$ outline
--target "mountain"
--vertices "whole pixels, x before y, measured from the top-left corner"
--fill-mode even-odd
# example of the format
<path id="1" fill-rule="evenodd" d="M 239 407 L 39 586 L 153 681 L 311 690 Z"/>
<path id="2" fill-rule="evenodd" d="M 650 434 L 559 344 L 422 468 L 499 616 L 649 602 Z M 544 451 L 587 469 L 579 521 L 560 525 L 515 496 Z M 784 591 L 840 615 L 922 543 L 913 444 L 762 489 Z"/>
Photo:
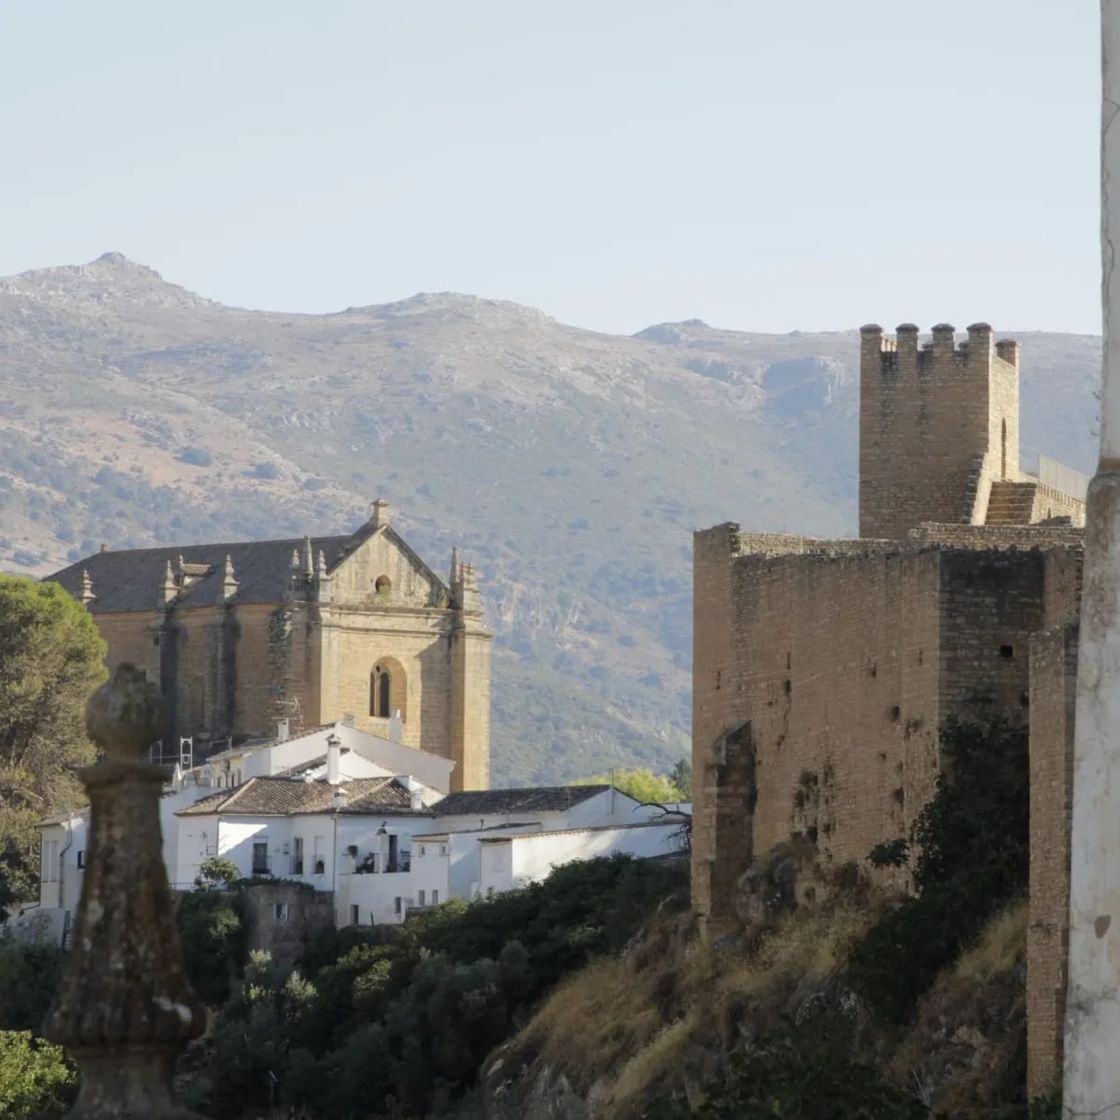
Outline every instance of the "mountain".
<path id="1" fill-rule="evenodd" d="M 97 548 L 344 532 L 359 523 L 377 494 L 389 499 L 402 532 L 439 569 L 456 542 L 477 567 L 495 631 L 495 779 L 504 782 L 543 782 L 599 772 L 612 765 L 668 766 L 688 748 L 691 530 L 731 518 L 759 529 L 851 534 L 855 524 L 858 332 L 767 334 L 719 330 L 697 320 L 651 326 L 631 338 L 580 330 L 514 303 L 443 292 L 325 315 L 283 314 L 222 306 L 165 281 L 153 270 L 110 252 L 90 264 L 37 270 L 0 281 L 0 569 L 43 574 Z M 1093 460 L 1100 341 L 1094 337 L 1007 331 L 1023 342 L 1024 462 L 1042 450 L 1085 470 Z"/>

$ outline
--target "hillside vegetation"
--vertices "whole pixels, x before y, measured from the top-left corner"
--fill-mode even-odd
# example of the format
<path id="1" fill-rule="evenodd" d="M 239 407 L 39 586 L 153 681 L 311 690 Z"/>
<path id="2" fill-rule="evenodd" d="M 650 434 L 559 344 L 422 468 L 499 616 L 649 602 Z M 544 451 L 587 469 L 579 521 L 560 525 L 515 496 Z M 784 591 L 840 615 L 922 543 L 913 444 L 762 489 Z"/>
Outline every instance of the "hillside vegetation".
<path id="1" fill-rule="evenodd" d="M 86 265 L 46 269 L 0 280 L 0 569 L 42 575 L 97 548 L 349 531 L 379 493 L 391 501 L 399 528 L 439 571 L 457 542 L 477 566 L 497 639 L 494 682 L 495 781 L 547 782 L 624 765 L 667 770 L 687 749 L 691 532 L 731 518 L 755 528 L 833 534 L 854 531 L 858 332 L 774 335 L 719 330 L 696 320 L 651 327 L 630 338 L 580 330 L 513 303 L 443 292 L 320 316 L 226 308 L 164 281 L 157 272 L 112 253 Z M 1025 463 L 1041 449 L 1084 469 L 1091 459 L 1099 344 L 1095 338 L 1022 333 Z"/>

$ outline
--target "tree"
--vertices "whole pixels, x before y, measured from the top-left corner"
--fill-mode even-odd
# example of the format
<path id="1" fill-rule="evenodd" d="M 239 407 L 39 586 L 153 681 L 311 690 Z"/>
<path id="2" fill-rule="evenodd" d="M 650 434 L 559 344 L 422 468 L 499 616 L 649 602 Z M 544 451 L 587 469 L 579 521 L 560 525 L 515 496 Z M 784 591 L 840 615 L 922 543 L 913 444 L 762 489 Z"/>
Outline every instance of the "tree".
<path id="1" fill-rule="evenodd" d="M 208 1004 L 219 1005 L 230 997 L 234 979 L 242 964 L 245 934 L 235 896 L 224 892 L 197 891 L 182 896 L 176 911 L 176 919 L 187 975 L 198 995 Z"/>
<path id="2" fill-rule="evenodd" d="M 234 883 L 240 876 L 240 872 L 236 863 L 227 857 L 217 856 L 209 856 L 202 860 L 199 867 L 199 874 L 195 880 L 196 888 L 204 890 L 228 887 Z"/>
<path id="3" fill-rule="evenodd" d="M 28 1031 L 0 1031 L 0 1120 L 53 1120 L 64 1115 L 76 1092 L 77 1080 L 75 1072 L 67 1063 L 61 1048 L 36 1038 Z"/>
<path id="4" fill-rule="evenodd" d="M 687 757 L 677 761 L 670 773 L 669 780 L 681 791 L 683 801 L 691 801 L 692 795 L 692 763 L 691 758 Z"/>
<path id="5" fill-rule="evenodd" d="M 25 896 L 35 876 L 31 856 L 35 838 L 34 822 L 47 812 L 80 804 L 81 794 L 73 770 L 94 760 L 94 749 L 84 729 L 84 706 L 89 695 L 106 677 L 103 659 L 107 648 L 87 610 L 55 583 L 37 583 L 25 577 L 0 575 L 0 854 L 0 904 Z"/>
<path id="6" fill-rule="evenodd" d="M 670 804 L 688 800 L 686 793 L 674 782 L 673 778 L 655 774 L 650 769 L 617 769 L 612 774 L 599 775 L 583 780 L 577 784 L 607 783 L 613 781 L 615 788 L 643 803 Z"/>

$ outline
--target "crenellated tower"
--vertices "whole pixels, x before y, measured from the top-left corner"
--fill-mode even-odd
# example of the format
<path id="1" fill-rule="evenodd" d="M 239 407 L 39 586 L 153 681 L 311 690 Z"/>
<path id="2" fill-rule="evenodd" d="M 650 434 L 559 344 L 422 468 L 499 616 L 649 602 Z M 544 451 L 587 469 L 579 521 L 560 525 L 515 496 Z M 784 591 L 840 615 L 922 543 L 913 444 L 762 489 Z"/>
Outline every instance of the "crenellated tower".
<path id="1" fill-rule="evenodd" d="M 860 388 L 860 472 L 859 527 L 860 537 L 898 539 L 923 522 L 983 524 L 993 481 L 1019 481 L 1019 372 L 1017 343 L 1007 340 L 994 342 L 992 328 L 984 322 L 968 327 L 967 340 L 957 343 L 953 326 L 943 323 L 933 327 L 931 340 L 922 345 L 916 324 L 903 323 L 892 339 L 876 324 L 861 327 Z"/>

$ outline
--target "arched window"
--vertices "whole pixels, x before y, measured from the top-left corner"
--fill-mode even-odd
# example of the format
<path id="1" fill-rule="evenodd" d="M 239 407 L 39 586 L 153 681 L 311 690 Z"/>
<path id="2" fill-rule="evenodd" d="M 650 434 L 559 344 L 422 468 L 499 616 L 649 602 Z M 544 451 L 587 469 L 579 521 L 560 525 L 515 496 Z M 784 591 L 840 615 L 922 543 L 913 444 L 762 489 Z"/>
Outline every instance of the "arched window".
<path id="1" fill-rule="evenodd" d="M 377 577 L 374 584 L 375 592 L 380 599 L 387 600 L 390 598 L 392 589 L 392 582 L 389 576 L 384 574 Z"/>
<path id="2" fill-rule="evenodd" d="M 371 673 L 370 686 L 370 716 L 377 718 L 389 718 L 391 714 L 390 702 L 391 686 L 391 674 L 386 667 L 377 664 Z"/>

